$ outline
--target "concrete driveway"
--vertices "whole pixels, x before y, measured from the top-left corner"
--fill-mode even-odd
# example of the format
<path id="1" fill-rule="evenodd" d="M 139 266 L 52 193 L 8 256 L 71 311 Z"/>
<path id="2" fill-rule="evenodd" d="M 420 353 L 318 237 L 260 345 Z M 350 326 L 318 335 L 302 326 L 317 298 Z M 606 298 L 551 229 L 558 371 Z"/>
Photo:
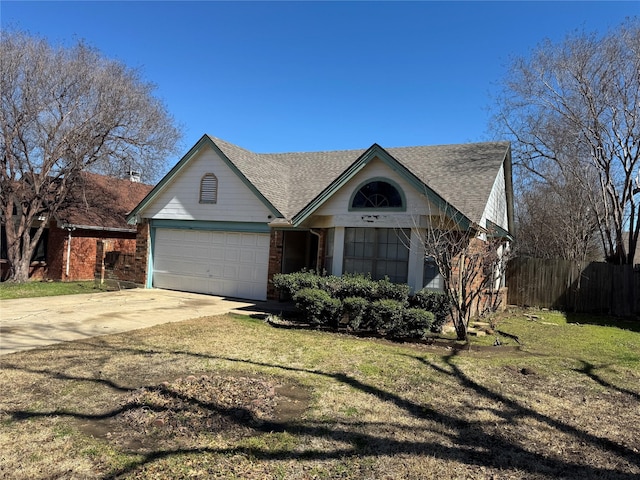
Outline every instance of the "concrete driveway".
<path id="1" fill-rule="evenodd" d="M 246 314 L 264 312 L 268 304 L 264 302 L 236 301 L 214 296 L 155 289 L 132 289 L 113 292 L 7 300 L 0 301 L 0 355 L 62 342 L 138 329 L 160 324 L 205 316 L 217 315 L 235 311 Z"/>

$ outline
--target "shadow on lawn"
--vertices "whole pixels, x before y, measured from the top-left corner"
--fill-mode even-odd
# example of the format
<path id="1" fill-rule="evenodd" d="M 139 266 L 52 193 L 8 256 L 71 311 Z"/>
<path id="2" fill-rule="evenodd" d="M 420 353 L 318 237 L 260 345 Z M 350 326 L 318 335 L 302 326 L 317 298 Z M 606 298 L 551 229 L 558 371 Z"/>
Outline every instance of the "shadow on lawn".
<path id="1" fill-rule="evenodd" d="M 113 348 L 117 351 L 149 356 L 157 354 L 172 354 L 244 364 L 251 366 L 308 374 L 329 379 L 394 405 L 413 417 L 435 423 L 440 435 L 446 437 L 449 442 L 399 440 L 392 434 L 382 440 L 379 436 L 364 432 L 360 421 L 334 423 L 330 421 L 312 421 L 300 420 L 281 422 L 268 422 L 258 428 L 262 432 L 284 431 L 305 438 L 329 439 L 348 445 L 333 450 L 311 449 L 297 451 L 250 447 L 175 449 L 158 449 L 138 456 L 138 460 L 103 478 L 114 479 L 122 477 L 154 461 L 178 455 L 205 452 L 226 455 L 246 455 L 258 460 L 342 460 L 364 456 L 423 455 L 448 461 L 457 461 L 471 466 L 491 468 L 498 470 L 513 469 L 525 476 L 538 477 L 636 479 L 637 475 L 610 468 L 565 460 L 553 455 L 529 450 L 496 431 L 487 432 L 483 422 L 467 420 L 446 409 L 437 409 L 404 397 L 400 392 L 391 392 L 363 382 L 347 374 L 326 372 L 319 369 L 307 369 L 243 359 L 193 353 L 185 351 L 166 351 L 149 349 Z M 506 423 L 529 418 L 541 423 L 548 428 L 573 438 L 578 445 L 586 445 L 615 455 L 620 463 L 626 462 L 635 467 L 640 466 L 640 454 L 610 439 L 581 430 L 560 420 L 543 414 L 484 386 L 468 376 L 453 361 L 456 351 L 444 357 L 445 367 L 420 356 L 407 356 L 440 374 L 456 378 L 458 385 L 497 405 L 492 411 L 503 418 Z M 40 411 L 6 411 L 17 421 L 36 417 L 63 416 L 80 419 L 103 419 L 116 416 L 132 406 L 124 406 L 98 415 L 64 410 Z M 92 382 L 99 386 L 125 391 L 130 389 L 106 379 L 81 377 L 45 370 L 33 369 L 28 371 L 49 375 L 56 378 Z M 386 432 L 412 431 L 418 439 L 417 429 L 391 420 L 382 422 Z M 593 366 L 586 364 L 580 371 L 607 388 L 616 388 L 598 377 Z M 216 410 L 219 414 L 238 419 L 237 411 L 228 411 L 207 403 L 201 403 L 203 407 Z M 101 342 L 82 342 L 93 350 L 112 348 Z M 638 400 L 638 393 L 617 389 Z M 5 363 L 4 368 L 25 369 Z M 197 403 L 196 399 L 185 397 L 185 401 Z"/>
<path id="2" fill-rule="evenodd" d="M 583 364 L 582 368 L 572 370 L 585 375 L 592 379 L 595 382 L 606 388 L 611 389 L 616 391 L 630 396 L 636 400 L 636 401 L 640 401 L 640 394 L 636 392 L 614 385 L 598 376 L 595 371 L 600 368 L 606 368 L 608 365 L 603 365 L 599 367 L 587 362 L 581 360 L 579 361 Z"/>
<path id="3" fill-rule="evenodd" d="M 567 323 L 571 323 L 587 325 L 592 325 L 608 327 L 613 327 L 634 332 L 640 332 L 640 317 L 637 316 L 633 318 L 625 317 L 618 317 L 610 315 L 600 315 L 579 313 L 567 312 L 566 315 Z"/>

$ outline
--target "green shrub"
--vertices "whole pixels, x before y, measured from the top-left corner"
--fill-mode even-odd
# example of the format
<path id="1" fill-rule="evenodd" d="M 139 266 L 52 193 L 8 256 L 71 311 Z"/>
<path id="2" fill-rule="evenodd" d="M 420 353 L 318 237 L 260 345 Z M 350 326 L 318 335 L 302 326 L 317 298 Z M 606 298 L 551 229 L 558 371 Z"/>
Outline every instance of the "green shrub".
<path id="1" fill-rule="evenodd" d="M 336 280 L 334 294 L 337 298 L 344 299 L 350 297 L 360 297 L 370 301 L 374 300 L 376 289 L 376 282 L 369 277 L 362 274 L 345 274 Z"/>
<path id="2" fill-rule="evenodd" d="M 385 278 L 376 282 L 375 291 L 375 296 L 379 299 L 388 299 L 395 300 L 402 303 L 406 303 L 408 299 L 410 288 L 408 284 L 400 284 L 391 282 L 386 276 Z"/>
<path id="3" fill-rule="evenodd" d="M 325 289 L 326 277 L 320 276 L 316 272 L 303 270 L 302 271 L 288 274 L 275 274 L 272 280 L 272 283 L 277 290 L 285 297 L 293 298 L 299 291 L 306 288 L 321 289 Z"/>
<path id="4" fill-rule="evenodd" d="M 343 313 L 348 316 L 348 328 L 354 331 L 359 329 L 365 317 L 369 303 L 365 298 L 359 297 L 348 297 L 343 300 L 342 305 Z"/>
<path id="5" fill-rule="evenodd" d="M 330 326 L 336 328 L 340 319 L 341 309 L 341 302 L 337 299 L 331 297 L 326 291 L 315 288 L 303 288 L 296 293 L 293 298 L 296 304 L 296 308 L 301 311 L 306 318 L 312 325 L 319 326 Z"/>
<path id="6" fill-rule="evenodd" d="M 404 310 L 402 317 L 402 321 L 396 324 L 388 333 L 389 337 L 400 338 L 416 338 L 420 339 L 424 337 L 429 330 L 434 321 L 434 317 L 433 313 L 417 308 L 409 308 Z"/>
<path id="7" fill-rule="evenodd" d="M 434 314 L 434 319 L 431 327 L 432 331 L 441 331 L 443 325 L 447 322 L 450 312 L 450 301 L 448 297 L 445 293 L 432 291 L 433 290 L 422 289 L 410 298 L 410 306 L 428 311 Z"/>
<path id="8" fill-rule="evenodd" d="M 398 324 L 402 322 L 403 316 L 404 306 L 402 303 L 395 300 L 387 299 L 383 299 L 372 302 L 369 311 L 369 321 L 365 326 L 381 334 L 385 334 L 397 327 Z"/>

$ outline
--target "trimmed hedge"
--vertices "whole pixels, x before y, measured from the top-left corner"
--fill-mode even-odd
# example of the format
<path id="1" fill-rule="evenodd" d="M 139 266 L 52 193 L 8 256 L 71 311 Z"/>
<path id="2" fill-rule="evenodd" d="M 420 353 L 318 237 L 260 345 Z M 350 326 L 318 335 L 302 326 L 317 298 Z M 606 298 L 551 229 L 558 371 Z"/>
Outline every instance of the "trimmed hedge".
<path id="1" fill-rule="evenodd" d="M 443 325 L 446 323 L 450 313 L 450 301 L 447 295 L 441 292 L 436 292 L 431 290 L 423 289 L 410 298 L 409 303 L 411 307 L 418 308 L 433 313 L 434 319 L 430 329 L 437 332 L 441 331 Z"/>
<path id="2" fill-rule="evenodd" d="M 332 283 L 335 289 L 333 293 L 338 298 L 343 299 L 351 297 L 358 297 L 366 299 L 370 301 L 374 298 L 377 287 L 377 282 L 371 279 L 370 277 L 359 274 L 345 274 Z"/>
<path id="3" fill-rule="evenodd" d="M 275 274 L 272 280 L 274 287 L 286 296 L 293 298 L 300 290 L 308 288 L 326 290 L 327 277 L 321 276 L 314 272 L 303 270 L 304 271 L 286 274 Z"/>
<path id="4" fill-rule="evenodd" d="M 368 317 L 369 321 L 365 326 L 383 335 L 396 329 L 403 320 L 404 306 L 402 303 L 395 300 L 387 299 L 383 299 L 375 301 L 371 304 Z"/>
<path id="5" fill-rule="evenodd" d="M 350 331 L 368 330 L 394 338 L 423 338 L 429 328 L 437 332 L 447 319 L 449 308 L 447 297 L 443 294 L 424 289 L 409 298 L 410 287 L 405 284 L 394 284 L 387 278 L 376 281 L 365 275 L 359 274 L 346 274 L 341 277 L 331 276 L 323 276 L 311 271 L 302 271 L 296 273 L 275 275 L 272 282 L 281 293 L 292 298 L 298 309 L 309 323 L 317 327 L 325 327 L 338 328 L 343 315 L 347 318 L 346 326 Z"/>
<path id="6" fill-rule="evenodd" d="M 342 304 L 339 300 L 331 297 L 326 291 L 312 288 L 304 288 L 296 293 L 293 298 L 298 309 L 302 312 L 311 324 L 318 326 L 322 326 L 326 325 L 337 328 L 340 317 Z"/>
<path id="7" fill-rule="evenodd" d="M 347 327 L 351 330 L 355 331 L 359 330 L 368 310 L 369 303 L 365 298 L 359 297 L 347 297 L 342 302 L 343 313 L 347 315 L 348 319 Z"/>
<path id="8" fill-rule="evenodd" d="M 402 322 L 397 323 L 389 333 L 389 336 L 396 338 L 417 338 L 421 339 L 425 337 L 434 321 L 434 314 L 425 310 L 416 308 L 408 308 L 403 311 L 403 317 Z"/>
<path id="9" fill-rule="evenodd" d="M 405 304 L 408 300 L 410 289 L 409 285 L 405 284 L 399 284 L 391 282 L 386 276 L 385 279 L 379 280 L 376 283 L 375 296 L 379 299 L 388 299 L 397 301 Z"/>

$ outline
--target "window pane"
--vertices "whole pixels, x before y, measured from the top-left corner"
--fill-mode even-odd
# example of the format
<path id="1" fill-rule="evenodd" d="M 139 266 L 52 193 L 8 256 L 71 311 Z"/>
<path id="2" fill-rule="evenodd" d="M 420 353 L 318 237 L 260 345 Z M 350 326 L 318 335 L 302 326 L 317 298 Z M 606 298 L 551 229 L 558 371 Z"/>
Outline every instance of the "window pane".
<path id="1" fill-rule="evenodd" d="M 378 229 L 370 228 L 361 228 L 361 229 L 364 233 L 365 237 L 365 241 L 369 243 L 374 244 L 376 240 L 376 230 Z"/>
<path id="2" fill-rule="evenodd" d="M 403 207 L 402 197 L 396 187 L 385 181 L 372 181 L 361 187 L 358 192 L 354 195 L 351 206 L 353 208 L 368 208 L 372 209 L 397 208 Z"/>
<path id="3" fill-rule="evenodd" d="M 332 273 L 333 255 L 334 247 L 334 243 L 335 229 L 329 229 L 326 233 L 326 246 L 324 264 L 324 269 L 330 276 Z"/>
<path id="4" fill-rule="evenodd" d="M 353 257 L 355 254 L 355 243 L 345 241 L 345 245 L 344 252 L 345 257 Z"/>
<path id="5" fill-rule="evenodd" d="M 435 263 L 432 259 L 427 259 L 424 264 L 423 283 L 424 288 L 431 289 L 429 290 L 443 291 L 444 287 L 444 282 Z"/>
<path id="6" fill-rule="evenodd" d="M 345 244 L 355 241 L 355 228 L 348 227 L 346 228 L 345 229 Z"/>

